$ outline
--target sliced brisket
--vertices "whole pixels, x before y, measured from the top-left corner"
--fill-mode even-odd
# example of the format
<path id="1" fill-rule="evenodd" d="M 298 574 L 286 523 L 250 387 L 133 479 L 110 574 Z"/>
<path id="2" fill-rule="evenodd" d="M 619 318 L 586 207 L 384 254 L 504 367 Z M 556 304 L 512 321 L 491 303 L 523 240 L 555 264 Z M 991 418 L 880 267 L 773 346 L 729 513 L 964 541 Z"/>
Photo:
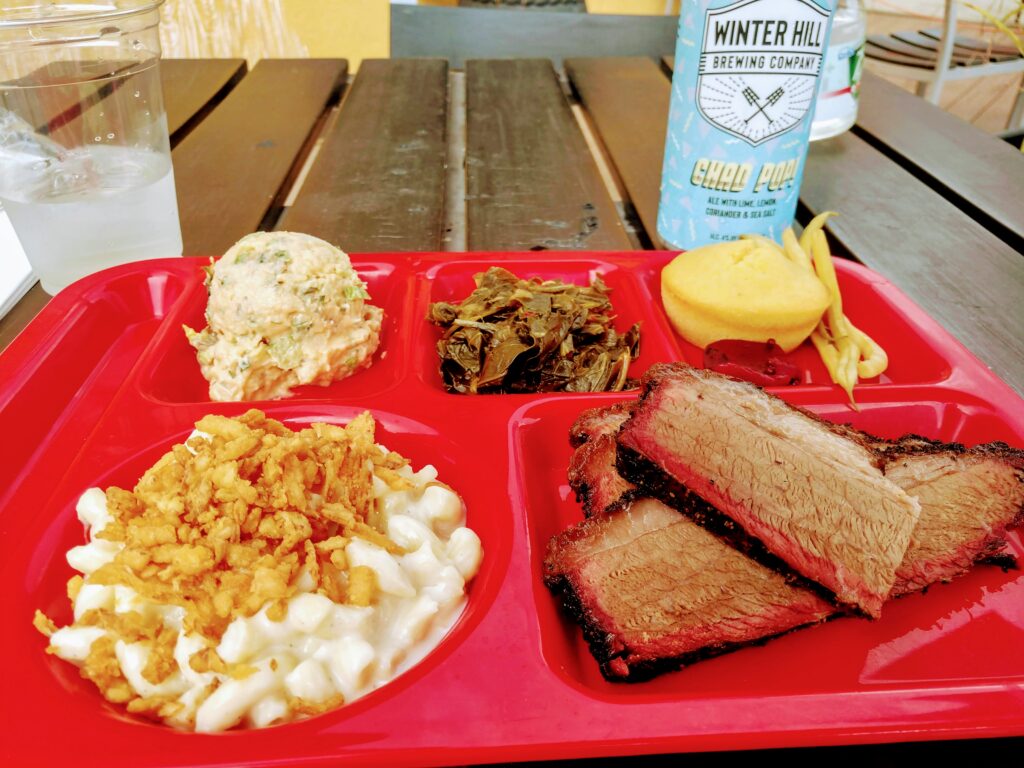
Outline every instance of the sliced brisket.
<path id="1" fill-rule="evenodd" d="M 684 518 L 676 511 L 660 503 L 636 503 L 629 506 L 628 514 L 617 513 L 597 516 L 582 521 L 549 540 L 545 561 L 545 581 L 551 582 L 578 568 L 580 562 L 600 552 L 631 544 L 642 535 L 679 523 Z"/>
<path id="2" fill-rule="evenodd" d="M 825 619 L 835 612 L 834 606 L 814 593 L 791 585 L 784 576 L 746 557 L 697 524 L 655 500 L 642 498 L 623 510 L 591 518 L 553 538 L 547 551 L 545 579 L 582 627 L 590 648 L 607 679 L 634 681 Z"/>
<path id="3" fill-rule="evenodd" d="M 655 474 L 665 475 L 707 501 L 710 509 L 740 527 L 743 535 L 755 540 L 799 574 L 829 589 L 839 601 L 876 618 L 890 591 L 920 513 L 919 504 L 882 473 L 878 454 L 867 439 L 857 440 L 849 429 L 838 428 L 793 407 L 750 384 L 681 364 L 653 366 L 645 376 L 643 394 L 630 420 L 617 433 L 619 470 L 626 479 L 644 488 L 659 484 Z"/>
<path id="4" fill-rule="evenodd" d="M 572 430 L 584 437 L 572 460 L 570 483 L 594 516 L 551 539 L 545 561 L 545 579 L 579 622 L 604 675 L 611 680 L 635 681 L 838 615 L 828 601 L 722 543 L 731 537 L 728 528 L 712 538 L 692 530 L 694 518 L 708 524 L 707 504 L 662 474 L 656 490 L 684 511 L 684 515 L 652 500 L 631 500 L 636 491 L 616 473 L 610 435 L 624 419 L 624 409 L 620 406 L 604 415 L 599 408 L 583 413 Z M 920 516 L 889 597 L 896 597 L 963 574 L 973 563 L 1003 552 L 1007 530 L 1024 523 L 1024 452 L 998 442 L 970 449 L 913 436 L 887 442 L 842 426 L 838 432 L 871 447 L 887 477 L 920 501 Z M 710 554 L 714 560 L 713 571 L 700 578 L 693 571 Z M 719 603 L 710 602 L 703 586 L 717 591 Z M 729 523 L 711 511 L 711 524 Z M 613 498 L 615 488 L 627 489 L 620 498 Z"/>
<path id="5" fill-rule="evenodd" d="M 617 447 L 614 435 L 601 434 L 591 438 L 575 450 L 571 459 L 568 472 L 569 483 L 575 492 L 577 500 L 581 503 L 586 517 L 609 511 L 627 501 L 629 493 L 636 487 L 625 479 L 615 470 Z"/>
<path id="6" fill-rule="evenodd" d="M 931 442 L 916 437 L 880 445 L 885 475 L 920 502 L 921 514 L 902 562 L 897 571 L 891 596 L 898 596 L 920 590 L 934 583 L 948 581 L 968 571 L 975 563 L 1001 553 L 1005 546 L 1007 531 L 1024 523 L 1024 452 L 997 442 L 965 450 L 962 446 Z"/>
<path id="7" fill-rule="evenodd" d="M 749 558 L 693 521 L 707 504 L 693 494 L 676 494 L 676 505 L 692 504 L 687 515 L 651 499 L 632 500 L 633 485 L 622 479 L 615 467 L 615 440 L 610 432 L 626 420 L 622 410 L 604 415 L 593 409 L 582 414 L 572 431 L 584 437 L 570 461 L 569 480 L 589 518 L 552 539 L 545 560 L 545 580 L 581 627 L 603 674 L 610 680 L 636 681 L 821 620 L 835 613 L 835 605 L 814 593 L 788 583 L 786 576 Z M 700 578 L 695 576 L 709 557 L 716 564 Z M 723 584 L 735 585 L 723 599 Z M 653 589 L 643 589 L 645 580 Z"/>
<path id="8" fill-rule="evenodd" d="M 582 412 L 571 427 L 569 435 L 571 445 L 575 448 L 600 435 L 614 435 L 630 416 L 636 404 L 635 400 L 621 402 L 606 406 L 589 409 Z"/>

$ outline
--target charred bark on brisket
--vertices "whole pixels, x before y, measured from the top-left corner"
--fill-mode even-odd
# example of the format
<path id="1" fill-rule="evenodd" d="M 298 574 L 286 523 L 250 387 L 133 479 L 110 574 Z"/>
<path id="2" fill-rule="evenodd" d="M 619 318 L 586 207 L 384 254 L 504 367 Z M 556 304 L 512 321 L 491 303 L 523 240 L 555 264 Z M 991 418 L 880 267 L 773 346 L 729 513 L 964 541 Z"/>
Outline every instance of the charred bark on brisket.
<path id="1" fill-rule="evenodd" d="M 569 482 L 592 517 L 552 539 L 545 562 L 545 581 L 570 616 L 579 625 L 604 677 L 612 681 L 638 681 L 752 644 L 762 644 L 794 629 L 838 616 L 819 596 L 828 592 L 812 582 L 813 591 L 805 589 L 806 582 L 727 517 L 636 452 L 620 445 L 617 463 L 636 488 L 616 471 L 616 455 L 607 446 L 636 403 L 626 403 L 582 413 L 571 430 L 571 443 L 581 447 L 575 452 Z M 914 539 L 904 555 L 890 597 L 926 589 L 928 584 L 951 580 L 979 561 L 1005 568 L 1017 567 L 1016 560 L 1004 550 L 1008 530 L 1024 522 L 1024 451 L 997 442 L 969 449 L 912 435 L 893 441 L 880 440 L 850 427 L 825 423 L 834 432 L 868 447 L 877 455 L 876 465 L 906 491 L 920 493 L 923 500 Z M 636 541 L 648 535 L 671 543 L 674 525 L 698 523 L 737 550 L 719 551 L 720 561 L 735 564 L 740 580 L 751 577 L 747 553 L 760 565 L 789 576 L 791 583 L 751 608 L 750 624 L 765 634 L 738 642 L 709 641 L 703 648 L 668 655 L 645 654 L 643 638 L 638 646 L 631 646 L 631 632 L 619 633 L 623 617 L 608 616 L 606 596 L 617 588 L 618 565 L 607 566 L 609 553 L 621 552 L 626 563 Z M 659 519 L 655 528 L 646 522 L 608 536 L 600 532 L 633 514 L 630 504 L 651 504 L 639 495 L 644 493 L 661 498 L 683 513 L 678 524 Z M 641 547 L 655 572 L 665 572 L 664 546 Z M 668 640 L 678 648 L 687 646 L 687 631 L 675 627 Z M 699 628 L 687 630 L 705 638 L 714 637 L 714 631 Z M 679 559 L 692 557 L 692 546 L 680 546 Z M 590 557 L 599 557 L 596 570 L 580 564 Z M 784 623 L 773 633 L 771 617 L 776 616 Z M 724 614 L 730 621 L 745 620 L 734 612 Z M 643 612 L 643 591 L 638 592 L 638 611 Z M 585 544 L 566 554 L 579 540 Z"/>
<path id="2" fill-rule="evenodd" d="M 765 639 L 833 616 L 834 606 L 811 593 L 787 583 L 783 577 L 739 553 L 688 518 L 653 499 L 639 499 L 626 509 L 588 519 L 552 538 L 545 559 L 545 582 L 562 600 L 571 618 L 582 626 L 585 638 L 603 673 L 610 680 L 634 681 Z"/>
<path id="3" fill-rule="evenodd" d="M 636 404 L 636 400 L 630 400 L 617 403 L 607 406 L 592 408 L 582 412 L 570 428 L 569 439 L 572 447 L 577 448 L 591 439 L 600 435 L 614 435 L 630 416 Z"/>

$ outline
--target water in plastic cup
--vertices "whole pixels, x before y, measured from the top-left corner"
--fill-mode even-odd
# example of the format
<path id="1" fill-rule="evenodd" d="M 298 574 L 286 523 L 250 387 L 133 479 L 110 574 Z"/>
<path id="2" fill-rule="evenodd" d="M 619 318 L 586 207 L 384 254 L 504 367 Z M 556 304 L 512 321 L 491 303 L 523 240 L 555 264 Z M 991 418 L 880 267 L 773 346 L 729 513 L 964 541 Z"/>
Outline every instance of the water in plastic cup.
<path id="1" fill-rule="evenodd" d="M 53 294 L 83 276 L 108 267 L 137 260 L 182 255 L 182 244 L 159 70 L 158 8 L 163 0 L 37 3 L 34 7 L 0 11 L 0 200 L 45 291 Z"/>

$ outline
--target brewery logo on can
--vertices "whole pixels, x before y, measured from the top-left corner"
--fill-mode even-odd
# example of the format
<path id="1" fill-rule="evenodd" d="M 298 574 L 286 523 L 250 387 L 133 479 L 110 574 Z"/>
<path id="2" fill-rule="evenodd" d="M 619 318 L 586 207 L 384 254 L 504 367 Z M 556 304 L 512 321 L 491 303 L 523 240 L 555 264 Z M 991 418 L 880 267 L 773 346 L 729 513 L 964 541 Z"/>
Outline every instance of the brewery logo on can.
<path id="1" fill-rule="evenodd" d="M 799 126 L 813 103 L 823 56 L 829 19 L 829 11 L 807 0 L 776 0 L 770 8 L 757 0 L 742 0 L 733 4 L 707 12 L 698 67 L 697 106 L 702 116 L 716 127 L 755 146 Z"/>

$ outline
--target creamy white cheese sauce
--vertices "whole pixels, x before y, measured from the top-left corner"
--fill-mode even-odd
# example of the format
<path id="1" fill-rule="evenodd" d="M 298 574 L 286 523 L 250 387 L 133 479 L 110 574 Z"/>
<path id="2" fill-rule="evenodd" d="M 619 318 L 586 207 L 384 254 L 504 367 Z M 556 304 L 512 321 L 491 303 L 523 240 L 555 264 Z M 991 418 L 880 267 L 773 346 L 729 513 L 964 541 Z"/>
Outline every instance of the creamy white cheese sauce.
<path id="1" fill-rule="evenodd" d="M 76 624 L 88 609 L 102 609 L 156 616 L 179 633 L 173 654 L 178 669 L 159 684 L 150 683 L 142 674 L 149 653 L 146 644 L 117 641 L 115 652 L 123 674 L 138 696 L 173 696 L 185 706 L 167 721 L 175 727 L 205 732 L 221 731 L 236 726 L 261 727 L 294 719 L 293 703 L 297 700 L 314 704 L 342 696 L 348 703 L 394 678 L 429 654 L 456 621 L 466 603 L 465 584 L 476 574 L 483 555 L 479 537 L 465 525 L 462 500 L 446 486 L 435 484 L 436 470 L 429 465 L 414 474 L 407 466 L 399 471 L 415 483 L 414 490 L 395 491 L 375 476 L 374 495 L 389 537 L 407 552 L 397 556 L 363 539 L 353 538 L 344 549 L 349 562 L 374 569 L 378 590 L 374 604 L 364 607 L 338 604 L 312 591 L 312 580 L 299 584 L 301 592 L 289 599 L 283 621 L 268 619 L 266 606 L 251 617 L 233 619 L 220 639 L 216 652 L 226 662 L 248 664 L 257 670 L 242 680 L 214 672 L 194 672 L 189 657 L 206 646 L 200 637 L 182 632 L 183 608 L 153 603 L 125 585 L 83 584 L 74 602 L 75 623 L 54 632 L 49 641 L 57 656 L 80 665 L 106 629 Z M 83 494 L 77 505 L 78 516 L 89 533 L 89 542 L 67 552 L 68 564 L 86 576 L 112 560 L 123 545 L 96 537 L 111 520 L 103 491 L 94 487 Z M 213 680 L 219 681 L 215 691 L 203 698 Z"/>

